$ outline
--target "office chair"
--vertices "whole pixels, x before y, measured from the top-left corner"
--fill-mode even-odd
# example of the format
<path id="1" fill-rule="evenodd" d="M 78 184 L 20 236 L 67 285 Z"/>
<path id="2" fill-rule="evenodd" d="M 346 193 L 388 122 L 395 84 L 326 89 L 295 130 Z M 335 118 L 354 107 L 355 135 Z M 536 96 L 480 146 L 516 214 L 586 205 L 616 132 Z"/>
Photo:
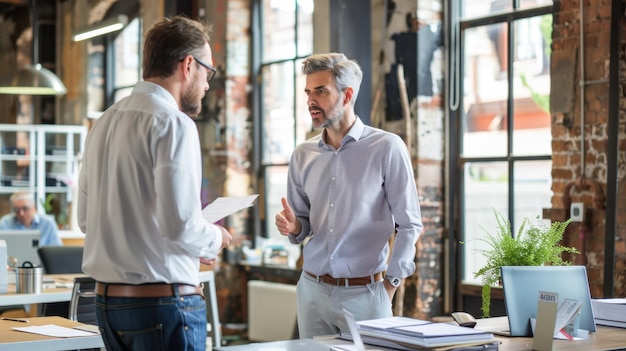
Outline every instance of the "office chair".
<path id="1" fill-rule="evenodd" d="M 95 310 L 95 285 L 96 283 L 94 279 L 90 277 L 75 277 L 74 282 L 73 289 L 69 306 L 69 319 L 75 321 L 87 324 L 97 325 Z"/>
<path id="2" fill-rule="evenodd" d="M 78 274 L 82 273 L 82 266 L 83 246 L 45 246 L 38 248 L 37 251 L 46 274 Z M 47 303 L 42 305 L 41 315 L 46 316 L 60 316 L 68 318 L 69 302 L 58 302 L 56 303 Z"/>
<path id="3" fill-rule="evenodd" d="M 82 273 L 82 267 L 83 246 L 45 246 L 38 248 L 37 251 L 46 274 L 75 274 Z"/>

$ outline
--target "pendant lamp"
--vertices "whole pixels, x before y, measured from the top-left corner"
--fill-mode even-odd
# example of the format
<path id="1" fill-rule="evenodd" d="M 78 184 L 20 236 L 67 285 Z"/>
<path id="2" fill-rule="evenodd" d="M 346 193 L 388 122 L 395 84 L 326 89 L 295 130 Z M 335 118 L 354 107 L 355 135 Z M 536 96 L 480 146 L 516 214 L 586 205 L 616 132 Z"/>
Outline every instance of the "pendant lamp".
<path id="1" fill-rule="evenodd" d="M 46 95 L 50 96 L 59 95 L 64 95 L 67 91 L 65 86 L 58 76 L 38 63 L 38 37 L 37 14 L 35 0 L 31 0 L 31 5 L 32 53 L 32 58 L 35 65 L 28 65 L 17 70 L 15 74 L 4 78 L 0 82 L 0 94 L 25 95 Z"/>

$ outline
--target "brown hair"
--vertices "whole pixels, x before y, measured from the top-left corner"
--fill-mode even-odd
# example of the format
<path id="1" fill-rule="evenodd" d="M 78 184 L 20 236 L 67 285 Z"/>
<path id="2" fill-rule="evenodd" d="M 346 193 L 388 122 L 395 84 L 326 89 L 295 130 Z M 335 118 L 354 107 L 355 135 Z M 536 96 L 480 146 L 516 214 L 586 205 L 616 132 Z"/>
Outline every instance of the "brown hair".
<path id="1" fill-rule="evenodd" d="M 202 51 L 204 45 L 210 41 L 210 27 L 203 22 L 194 20 L 181 16 L 177 16 L 170 18 L 166 18 L 155 24 L 148 32 L 145 37 L 144 43 L 143 60 L 143 79 L 154 77 L 159 77 L 163 78 L 168 77 L 173 73 L 177 63 L 184 59 L 188 55 L 199 55 Z"/>

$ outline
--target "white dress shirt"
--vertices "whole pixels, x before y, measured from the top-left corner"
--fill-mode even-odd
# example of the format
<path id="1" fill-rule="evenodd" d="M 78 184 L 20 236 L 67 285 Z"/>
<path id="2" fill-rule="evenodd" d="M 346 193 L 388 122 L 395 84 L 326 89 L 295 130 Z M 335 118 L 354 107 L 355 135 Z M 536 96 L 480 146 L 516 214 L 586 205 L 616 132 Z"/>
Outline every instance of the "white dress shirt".
<path id="1" fill-rule="evenodd" d="M 179 109 L 173 96 L 159 85 L 148 82 L 139 82 L 128 97 L 110 107 L 96 123 L 87 136 L 83 161 L 80 173 L 77 217 L 80 229 L 86 234 L 83 267 L 85 273 L 100 282 L 136 284 L 160 282 L 198 285 L 199 256 L 217 256 L 222 240 L 220 228 L 202 219 L 200 198 L 202 177 L 201 154 L 198 132 L 194 122 Z"/>

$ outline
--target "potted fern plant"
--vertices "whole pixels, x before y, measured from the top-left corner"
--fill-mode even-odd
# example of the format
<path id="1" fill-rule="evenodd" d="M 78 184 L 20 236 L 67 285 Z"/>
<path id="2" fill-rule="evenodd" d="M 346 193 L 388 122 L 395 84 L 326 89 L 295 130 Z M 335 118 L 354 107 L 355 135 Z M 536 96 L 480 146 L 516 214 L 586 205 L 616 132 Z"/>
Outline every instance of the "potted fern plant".
<path id="1" fill-rule="evenodd" d="M 474 274 L 475 278 L 481 277 L 482 291 L 482 304 L 481 309 L 484 319 L 490 315 L 491 287 L 501 282 L 501 266 L 528 266 L 551 265 L 568 265 L 572 263 L 563 259 L 562 254 L 566 253 L 579 254 L 578 249 L 571 247 L 567 247 L 560 245 L 565 230 L 572 219 L 563 222 L 553 221 L 550 226 L 540 224 L 533 224 L 525 217 L 516 235 L 512 236 L 510 221 L 506 220 L 501 214 L 494 210 L 497 226 L 495 234 L 484 230 L 485 236 L 477 239 L 487 244 L 487 248 L 475 250 L 485 257 L 488 262 Z"/>

